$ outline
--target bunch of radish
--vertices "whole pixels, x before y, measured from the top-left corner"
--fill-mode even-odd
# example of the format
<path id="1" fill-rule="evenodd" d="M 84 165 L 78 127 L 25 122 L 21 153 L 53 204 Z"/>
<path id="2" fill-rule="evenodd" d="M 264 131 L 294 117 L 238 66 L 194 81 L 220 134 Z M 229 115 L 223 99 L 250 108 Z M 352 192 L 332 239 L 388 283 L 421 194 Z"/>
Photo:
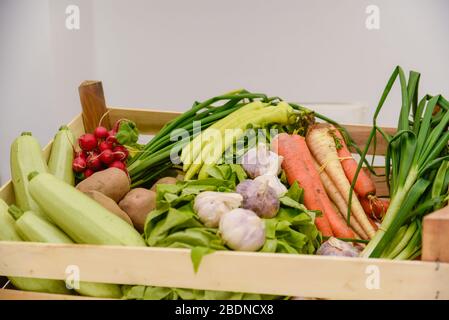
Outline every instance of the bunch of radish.
<path id="1" fill-rule="evenodd" d="M 126 164 L 125 164 L 129 154 L 127 148 L 119 144 L 116 138 L 119 123 L 117 123 L 112 130 L 108 131 L 104 126 L 98 126 L 93 133 L 86 133 L 79 137 L 78 144 L 81 150 L 76 152 L 72 165 L 72 169 L 82 178 L 86 178 L 90 176 L 94 173 L 111 167 L 115 167 L 127 172 Z"/>

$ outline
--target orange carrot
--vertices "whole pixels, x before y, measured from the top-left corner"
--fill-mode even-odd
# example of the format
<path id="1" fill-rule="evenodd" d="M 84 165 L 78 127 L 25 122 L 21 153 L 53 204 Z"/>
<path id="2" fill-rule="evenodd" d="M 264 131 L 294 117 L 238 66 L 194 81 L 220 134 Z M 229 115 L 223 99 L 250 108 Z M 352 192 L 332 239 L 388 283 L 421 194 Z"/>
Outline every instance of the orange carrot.
<path id="1" fill-rule="evenodd" d="M 330 177 L 328 175 L 325 170 L 322 170 L 314 158 L 313 160 L 314 164 L 319 173 L 320 178 L 323 185 L 327 194 L 332 201 L 334 203 L 338 213 L 345 219 L 348 209 L 347 204 Z M 360 238 L 364 239 L 368 239 L 368 237 L 361 226 L 358 222 L 353 215 L 350 215 L 350 226 Z"/>
<path id="2" fill-rule="evenodd" d="M 345 174 L 351 184 L 354 179 L 355 175 L 358 165 L 357 161 L 353 158 L 351 153 L 348 148 L 339 130 L 332 127 L 331 135 L 332 133 L 338 141 L 337 153 L 341 161 L 341 164 Z M 376 192 L 376 187 L 373 181 L 370 177 L 365 170 L 361 170 L 358 176 L 355 184 L 354 189 L 357 194 L 362 197 L 366 197 L 369 195 L 374 195 Z"/>
<path id="3" fill-rule="evenodd" d="M 272 145 L 275 152 L 284 157 L 282 166 L 287 176 L 289 184 L 293 184 L 296 180 L 304 190 L 304 203 L 307 208 L 313 210 L 319 210 L 323 213 L 323 217 L 317 217 L 315 221 L 318 228 L 324 236 L 331 235 L 344 238 L 355 238 L 354 232 L 346 225 L 344 220 L 334 209 L 331 202 L 326 193 L 319 177 L 318 171 L 315 169 L 312 156 L 303 137 L 296 135 L 290 135 L 282 133 L 275 138 Z"/>
<path id="4" fill-rule="evenodd" d="M 378 198 L 374 196 L 368 196 L 367 198 L 359 197 L 360 202 L 367 216 L 376 220 L 382 220 L 389 206 L 389 200 L 381 198 Z"/>
<path id="5" fill-rule="evenodd" d="M 306 140 L 311 152 L 321 166 L 322 165 L 347 203 L 349 203 L 349 197 L 351 186 L 345 174 L 339 159 L 335 142 L 330 132 L 331 127 L 325 124 L 317 124 L 309 128 Z M 374 235 L 375 231 L 356 196 L 353 195 L 351 202 L 351 211 L 366 233 L 371 239 Z"/>

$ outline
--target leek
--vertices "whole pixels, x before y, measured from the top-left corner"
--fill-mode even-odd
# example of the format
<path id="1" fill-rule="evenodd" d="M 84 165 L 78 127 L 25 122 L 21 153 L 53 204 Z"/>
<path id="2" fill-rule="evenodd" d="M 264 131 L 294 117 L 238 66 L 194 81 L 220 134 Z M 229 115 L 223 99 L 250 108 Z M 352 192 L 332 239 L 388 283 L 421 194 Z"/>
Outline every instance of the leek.
<path id="1" fill-rule="evenodd" d="M 443 163 L 447 166 L 444 161 L 448 159 L 447 146 L 449 139 L 449 133 L 447 129 L 449 122 L 449 102 L 440 95 L 432 96 L 427 94 L 418 102 L 418 87 L 420 76 L 418 72 L 410 71 L 408 82 L 402 68 L 398 66 L 393 72 L 381 97 L 373 118 L 373 127 L 361 156 L 360 162 L 352 185 L 350 197 L 351 198 L 355 182 L 364 162 L 369 148 L 377 132 L 381 133 L 388 143 L 387 152 L 385 156 L 386 175 L 390 193 L 391 202 L 384 219 L 378 231 L 362 253 L 362 257 L 376 257 L 385 256 L 384 250 L 390 250 L 388 257 L 397 254 L 396 258 L 409 258 L 415 255 L 419 250 L 419 237 L 414 235 L 406 241 L 407 252 L 403 253 L 404 242 L 400 241 L 397 248 L 387 248 L 399 230 L 413 219 L 431 211 L 435 205 L 439 206 L 444 200 L 438 196 L 439 202 L 430 205 L 426 201 L 426 206 L 418 205 L 422 201 L 423 197 L 433 190 L 435 195 L 439 196 L 448 192 L 439 185 L 435 186 L 435 180 L 444 183 L 446 170 L 435 171 Z M 402 100 L 402 105 L 396 134 L 392 136 L 384 132 L 377 124 L 377 118 L 393 85 L 399 77 Z M 435 178 L 431 178 L 435 173 Z"/>

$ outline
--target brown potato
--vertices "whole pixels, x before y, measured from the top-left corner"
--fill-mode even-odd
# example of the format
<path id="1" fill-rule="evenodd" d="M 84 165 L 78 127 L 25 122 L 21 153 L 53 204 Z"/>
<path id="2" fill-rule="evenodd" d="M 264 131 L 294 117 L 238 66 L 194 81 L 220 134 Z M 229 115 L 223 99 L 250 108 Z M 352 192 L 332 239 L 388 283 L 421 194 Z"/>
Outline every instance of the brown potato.
<path id="1" fill-rule="evenodd" d="M 119 203 L 119 207 L 126 212 L 131 219 L 135 227 L 138 231 L 143 232 L 146 218 L 149 213 L 156 208 L 156 193 L 150 190 L 142 188 L 137 188 L 131 190 Z"/>
<path id="2" fill-rule="evenodd" d="M 130 181 L 128 175 L 123 171 L 117 168 L 108 168 L 108 169 L 94 173 L 93 175 L 80 182 L 76 187 L 79 190 L 83 192 L 92 191 L 98 191 L 102 193 L 116 202 L 118 202 L 129 192 L 130 188 Z"/>
<path id="3" fill-rule="evenodd" d="M 94 200 L 112 213 L 116 215 L 124 220 L 132 226 L 133 226 L 133 224 L 130 218 L 125 211 L 124 211 L 119 207 L 115 201 L 98 191 L 92 190 L 93 191 L 88 191 L 84 193 Z"/>
<path id="4" fill-rule="evenodd" d="M 156 188 L 158 184 L 176 184 L 178 180 L 179 179 L 177 179 L 173 177 L 164 177 L 156 181 L 153 185 L 150 190 L 156 192 Z"/>

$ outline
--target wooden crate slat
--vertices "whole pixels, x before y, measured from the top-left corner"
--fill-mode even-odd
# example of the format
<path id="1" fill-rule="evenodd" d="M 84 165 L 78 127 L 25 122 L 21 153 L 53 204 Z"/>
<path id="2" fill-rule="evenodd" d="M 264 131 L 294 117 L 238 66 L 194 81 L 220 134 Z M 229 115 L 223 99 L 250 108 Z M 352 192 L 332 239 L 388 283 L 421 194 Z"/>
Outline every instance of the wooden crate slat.
<path id="1" fill-rule="evenodd" d="M 137 125 L 140 133 L 147 134 L 156 134 L 162 127 L 166 123 L 172 120 L 181 114 L 180 112 L 164 111 L 155 110 L 135 109 L 119 108 L 113 107 L 109 107 L 109 116 L 111 123 L 115 123 L 118 119 L 128 119 L 134 121 Z"/>
<path id="2" fill-rule="evenodd" d="M 449 206 L 447 206 L 425 216 L 423 220 L 423 230 L 424 230 L 422 238 L 422 259 L 428 261 L 449 261 Z"/>
<path id="3" fill-rule="evenodd" d="M 113 282 L 123 284 L 139 284 L 160 286 L 248 292 L 313 297 L 337 299 L 349 298 L 354 299 L 449 299 L 449 264 L 413 261 L 397 261 L 372 259 L 326 257 L 319 256 L 233 252 L 217 252 L 204 257 L 197 274 L 194 273 L 189 250 L 180 249 L 79 245 L 43 244 L 35 243 L 5 242 L 0 245 L 0 274 L 65 279 L 65 270 L 68 265 L 78 265 L 82 281 Z M 374 283 L 370 279 L 378 271 L 380 290 L 366 285 Z"/>
<path id="4" fill-rule="evenodd" d="M 368 139 L 371 130 L 371 126 L 361 125 L 349 125 L 344 124 L 343 126 L 347 129 L 357 145 L 363 150 Z M 376 134 L 377 139 L 376 152 L 377 155 L 385 155 L 387 148 L 387 143 L 378 131 Z M 395 128 L 390 128 L 386 127 L 382 128 L 385 132 L 391 135 L 395 134 L 396 130 Z M 374 150 L 372 144 L 369 149 L 368 154 L 373 154 Z"/>
<path id="5" fill-rule="evenodd" d="M 108 114 L 105 115 L 107 108 L 103 88 L 101 81 L 96 81 L 88 80 L 82 82 L 78 88 L 80 99 L 81 105 L 83 112 L 82 114 L 83 118 L 84 127 L 88 132 L 92 132 L 99 124 L 100 120 L 104 120 L 103 126 L 110 130 L 110 123 Z"/>
<path id="6" fill-rule="evenodd" d="M 375 175 L 371 175 L 372 179 L 374 182 L 376 186 L 376 195 L 379 197 L 389 197 L 389 191 L 386 182 L 385 172 L 385 168 L 383 167 L 375 167 L 374 169 L 377 174 L 377 176 Z"/>

